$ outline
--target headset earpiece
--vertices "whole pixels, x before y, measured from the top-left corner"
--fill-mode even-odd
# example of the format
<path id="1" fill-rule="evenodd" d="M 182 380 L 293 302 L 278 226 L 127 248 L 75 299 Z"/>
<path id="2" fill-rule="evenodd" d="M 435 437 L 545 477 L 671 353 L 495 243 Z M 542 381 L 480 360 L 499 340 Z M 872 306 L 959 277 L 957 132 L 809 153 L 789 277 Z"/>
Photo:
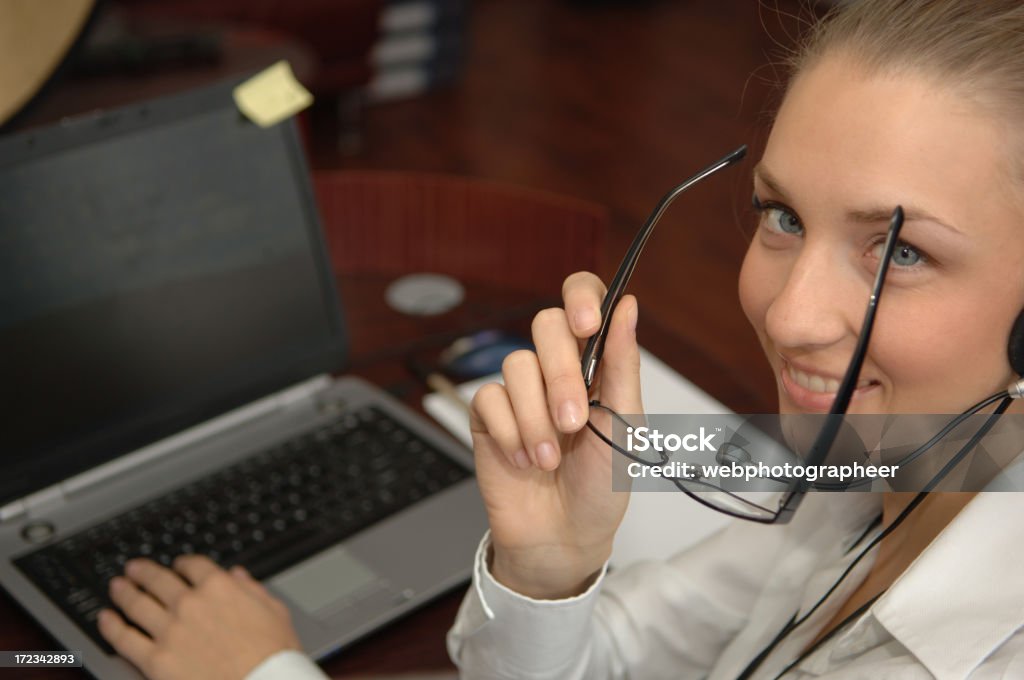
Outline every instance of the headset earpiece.
<path id="1" fill-rule="evenodd" d="M 1009 362 L 1014 371 L 1020 376 L 1024 376 L 1024 311 L 1022 311 L 1015 321 L 1010 334 L 1008 350 Z"/>

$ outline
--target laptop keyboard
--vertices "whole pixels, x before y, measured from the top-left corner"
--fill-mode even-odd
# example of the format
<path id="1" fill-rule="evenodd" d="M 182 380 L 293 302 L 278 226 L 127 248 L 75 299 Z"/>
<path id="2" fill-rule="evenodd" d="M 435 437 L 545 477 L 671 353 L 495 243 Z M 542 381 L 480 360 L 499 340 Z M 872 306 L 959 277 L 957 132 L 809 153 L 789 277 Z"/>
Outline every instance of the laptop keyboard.
<path id="1" fill-rule="evenodd" d="M 15 560 L 15 564 L 102 648 L 114 652 L 99 636 L 95 621 L 100 609 L 112 606 L 106 596 L 108 579 L 122 573 L 126 560 L 144 556 L 169 566 L 178 554 L 203 553 L 224 567 L 242 564 L 257 578 L 266 578 L 334 544 L 421 499 L 471 476 L 470 472 L 377 408 L 366 407 L 322 428 L 260 452 L 251 457 L 104 522 Z"/>

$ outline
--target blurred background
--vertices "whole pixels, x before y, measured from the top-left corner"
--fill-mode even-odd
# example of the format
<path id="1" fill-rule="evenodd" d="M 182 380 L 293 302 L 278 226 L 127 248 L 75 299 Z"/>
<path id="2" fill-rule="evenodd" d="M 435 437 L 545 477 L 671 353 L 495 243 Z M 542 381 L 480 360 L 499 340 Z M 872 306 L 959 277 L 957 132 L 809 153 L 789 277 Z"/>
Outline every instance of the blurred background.
<path id="1" fill-rule="evenodd" d="M 804 24 L 823 6 L 791 0 L 248 0 L 46 0 L 52 20 L 39 18 L 44 32 L 63 22 L 61 59 L 44 63 L 45 82 L 27 94 L 2 131 L 22 130 L 101 107 L 109 107 L 202 84 L 286 59 L 317 101 L 302 119 L 312 169 L 397 170 L 448 174 L 499 181 L 593 202 L 607 209 L 611 225 L 598 273 L 609 279 L 635 233 L 664 192 L 700 168 L 745 142 L 752 148 L 745 164 L 704 184 L 673 205 L 649 243 L 630 287 L 640 300 L 641 317 L 666 329 L 682 351 L 692 350 L 741 387 L 717 398 L 738 411 L 775 411 L 775 388 L 758 344 L 738 305 L 736 278 L 752 225 L 750 171 L 762 148 L 785 70 L 775 67 Z M 538 241 L 515 255 L 520 259 L 546 244 Z"/>
<path id="2" fill-rule="evenodd" d="M 541 304 L 558 304 L 560 280 L 579 267 L 590 267 L 608 281 L 638 229 L 667 190 L 744 143 L 751 147 L 746 161 L 702 184 L 673 204 L 648 243 L 630 285 L 640 302 L 640 343 L 726 406 L 740 413 L 774 413 L 777 397 L 773 378 L 737 300 L 737 276 L 752 228 L 751 170 L 761 153 L 785 73 L 777 65 L 807 22 L 826 5 L 805 0 L 0 0 L 0 135 L 19 134 L 32 147 L 33 130 L 77 116 L 250 75 L 284 58 L 316 101 L 298 116 L 327 242 L 349 324 L 353 370 L 413 405 L 425 394 L 439 349 L 471 331 L 499 327 L 515 317 L 521 334 Z M 443 640 L 462 595 L 454 591 L 436 604 L 348 650 L 328 666 L 333 675 L 450 669 Z M 467 291 L 462 305 L 435 317 L 412 317 L 388 308 L 383 291 L 397 276 L 415 271 L 440 271 L 460 279 Z M 647 494 L 654 517 L 675 517 L 681 539 L 713 527 L 707 510 L 678 494 Z M 0 603 L 9 648 L 40 649 L 39 632 Z M 667 549 L 670 542 L 635 529 L 659 525 L 637 514 L 625 532 L 634 547 Z"/>

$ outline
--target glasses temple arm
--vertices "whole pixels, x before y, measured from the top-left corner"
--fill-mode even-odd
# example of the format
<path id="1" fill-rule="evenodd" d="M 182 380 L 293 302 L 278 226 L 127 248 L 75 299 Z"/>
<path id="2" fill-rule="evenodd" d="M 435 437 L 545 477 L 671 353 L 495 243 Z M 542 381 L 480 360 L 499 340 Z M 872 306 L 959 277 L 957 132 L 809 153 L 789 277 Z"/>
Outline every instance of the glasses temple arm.
<path id="1" fill-rule="evenodd" d="M 597 332 L 588 339 L 581 360 L 581 367 L 586 387 L 588 391 L 593 382 L 597 367 L 603 352 L 604 341 L 607 336 L 612 314 L 622 296 L 635 268 L 640 255 L 655 226 L 671 203 L 681 194 L 696 184 L 722 169 L 740 160 L 746 155 L 747 146 L 743 145 L 726 156 L 705 168 L 689 179 L 667 192 L 656 206 L 634 239 L 610 284 L 602 304 L 600 326 Z"/>
<path id="2" fill-rule="evenodd" d="M 875 278 L 865 317 L 853 356 L 845 374 L 828 416 L 807 456 L 807 464 L 816 465 L 825 459 L 843 423 L 843 419 L 852 397 L 867 350 L 878 304 L 886 276 L 904 219 L 903 207 L 897 206 L 893 212 L 878 271 Z"/>

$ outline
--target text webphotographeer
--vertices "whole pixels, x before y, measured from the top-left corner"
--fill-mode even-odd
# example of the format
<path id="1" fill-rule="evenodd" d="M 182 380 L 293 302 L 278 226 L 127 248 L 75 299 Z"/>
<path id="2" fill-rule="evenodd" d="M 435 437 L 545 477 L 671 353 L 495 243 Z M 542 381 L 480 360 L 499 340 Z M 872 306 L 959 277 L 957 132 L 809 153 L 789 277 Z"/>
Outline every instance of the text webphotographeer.
<path id="1" fill-rule="evenodd" d="M 754 479 L 785 481 L 792 479 L 805 479 L 812 482 L 822 479 L 832 479 L 840 481 L 855 479 L 893 478 L 898 470 L 898 465 L 885 466 L 863 465 L 858 462 L 848 465 L 824 465 L 810 466 L 787 464 L 770 466 L 762 462 L 756 464 L 742 464 L 734 463 L 719 465 L 700 465 L 676 461 L 671 461 L 662 465 L 650 465 L 634 462 L 627 465 L 627 472 L 632 478 L 659 477 L 679 479 L 742 478 L 748 482 Z"/>

